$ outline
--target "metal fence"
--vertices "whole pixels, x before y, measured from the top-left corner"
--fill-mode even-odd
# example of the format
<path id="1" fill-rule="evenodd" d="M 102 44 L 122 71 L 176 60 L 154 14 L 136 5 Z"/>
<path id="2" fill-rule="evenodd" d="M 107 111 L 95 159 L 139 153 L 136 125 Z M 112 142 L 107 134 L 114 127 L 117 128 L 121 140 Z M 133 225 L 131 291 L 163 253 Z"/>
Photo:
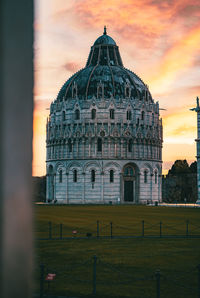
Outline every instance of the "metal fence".
<path id="1" fill-rule="evenodd" d="M 165 238 L 200 238 L 200 226 L 198 223 L 187 220 L 184 222 L 173 224 L 161 222 L 151 223 L 143 220 L 137 224 L 129 225 L 120 225 L 113 223 L 115 222 L 104 223 L 97 220 L 96 224 L 88 226 L 82 226 L 80 227 L 76 226 L 72 227 L 61 223 L 57 224 L 50 222 L 41 224 L 37 227 L 35 232 L 37 240 L 57 240 L 91 238 L 105 239 L 108 238 L 132 238 L 136 237 Z"/>
<path id="2" fill-rule="evenodd" d="M 37 297 L 43 298 L 46 297 L 56 297 L 57 294 L 69 297 L 76 295 L 79 297 L 141 297 L 153 297 L 157 298 L 164 297 L 187 297 L 200 298 L 200 264 L 188 272 L 180 271 L 175 271 L 171 272 L 163 270 L 158 270 L 151 272 L 147 275 L 143 276 L 139 269 L 132 268 L 128 271 L 120 264 L 112 265 L 109 263 L 96 256 L 93 257 L 83 262 L 73 264 L 57 268 L 52 268 L 47 265 L 49 264 L 41 264 L 37 280 L 38 286 L 38 293 Z M 124 295 L 120 296 L 120 292 L 125 294 Z M 116 295 L 119 291 L 119 296 Z"/>

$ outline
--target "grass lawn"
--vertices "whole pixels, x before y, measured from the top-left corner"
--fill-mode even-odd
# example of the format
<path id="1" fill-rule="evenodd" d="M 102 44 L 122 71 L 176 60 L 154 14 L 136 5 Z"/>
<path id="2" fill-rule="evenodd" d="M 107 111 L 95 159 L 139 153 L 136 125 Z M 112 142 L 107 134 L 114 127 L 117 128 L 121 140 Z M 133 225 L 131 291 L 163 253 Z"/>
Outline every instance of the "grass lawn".
<path id="1" fill-rule="evenodd" d="M 84 239 L 74 239 L 62 240 L 41 240 L 35 242 L 36 276 L 35 291 L 39 292 L 39 284 L 40 264 L 45 263 L 45 273 L 56 273 L 55 281 L 51 282 L 49 292 L 53 294 L 81 297 L 89 297 L 93 289 L 93 256 L 97 255 L 96 276 L 96 297 L 135 297 L 139 298 L 156 297 L 156 284 L 155 271 L 160 268 L 161 274 L 161 279 L 160 283 L 161 297 L 198 297 L 198 271 L 196 267 L 200 262 L 200 239 L 167 239 L 163 238 L 101 239 L 92 238 Z M 200 216 L 200 210 L 191 208 L 178 208 L 135 206 L 35 206 L 36 224 L 35 223 L 36 237 L 43 236 L 50 220 L 53 226 L 52 233 L 61 222 L 69 235 L 74 228 L 81 234 L 89 231 L 96 235 L 96 221 L 100 220 L 100 233 L 101 235 L 112 220 L 114 235 L 136 232 L 141 233 L 141 223 L 143 219 L 146 227 L 146 233 L 150 230 L 154 233 L 158 233 L 158 224 L 161 220 L 163 224 L 163 234 L 175 232 L 184 233 L 186 228 L 185 222 L 189 219 L 189 232 L 200 234 L 198 227 Z M 45 282 L 45 291 L 47 291 L 47 282 Z"/>

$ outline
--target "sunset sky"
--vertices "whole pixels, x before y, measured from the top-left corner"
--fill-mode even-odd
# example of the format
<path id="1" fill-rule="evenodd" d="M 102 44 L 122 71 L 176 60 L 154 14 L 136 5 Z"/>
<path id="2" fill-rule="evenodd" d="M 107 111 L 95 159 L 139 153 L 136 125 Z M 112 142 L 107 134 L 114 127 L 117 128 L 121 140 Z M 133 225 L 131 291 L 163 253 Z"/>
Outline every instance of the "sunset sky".
<path id="1" fill-rule="evenodd" d="M 195 106 L 196 96 L 200 95 L 200 0 L 191 1 L 185 0 L 108 0 L 35 0 L 35 78 L 34 97 L 35 101 L 34 120 L 33 163 L 33 176 L 45 175 L 45 165 L 46 151 L 45 147 L 46 121 L 49 111 L 50 104 L 56 97 L 59 90 L 66 80 L 75 72 L 85 66 L 90 49 L 97 37 L 103 34 L 103 26 L 107 25 L 107 32 L 116 42 L 119 47 L 124 66 L 130 69 L 141 77 L 148 86 L 155 101 L 159 101 L 160 107 L 167 110 L 161 112 L 164 130 L 163 157 L 163 173 L 166 173 L 176 159 L 187 159 L 189 163 L 195 160 L 196 150 L 195 142 L 196 134 L 196 113 L 188 110 Z"/>

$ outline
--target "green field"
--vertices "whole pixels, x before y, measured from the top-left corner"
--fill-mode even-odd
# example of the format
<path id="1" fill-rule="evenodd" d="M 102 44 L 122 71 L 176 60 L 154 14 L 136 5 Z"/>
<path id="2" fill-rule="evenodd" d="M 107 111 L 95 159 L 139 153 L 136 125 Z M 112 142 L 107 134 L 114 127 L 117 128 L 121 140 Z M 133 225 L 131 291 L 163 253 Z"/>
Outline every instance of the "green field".
<path id="1" fill-rule="evenodd" d="M 49 293 L 69 296 L 84 297 L 89 297 L 93 290 L 93 256 L 97 255 L 96 276 L 96 297 L 156 297 L 156 284 L 155 271 L 160 268 L 161 274 L 160 289 L 162 297 L 198 297 L 198 273 L 197 266 L 200 262 L 200 238 L 190 238 L 190 235 L 200 235 L 200 210 L 191 208 L 177 208 L 134 206 L 35 206 L 36 221 L 35 228 L 37 238 L 48 237 L 48 222 L 52 221 L 52 237 L 56 238 L 59 234 L 60 223 L 63 223 L 62 236 L 72 237 L 72 231 L 77 229 L 77 234 L 74 239 L 70 238 L 63 240 L 36 240 L 36 271 L 35 291 L 39 293 L 39 284 L 40 264 L 45 263 L 45 273 L 56 273 L 55 281 L 50 283 Z M 148 238 L 142 237 L 126 239 L 118 239 L 114 236 L 132 235 L 141 236 L 143 219 L 146 236 L 157 235 L 159 238 Z M 97 225 L 97 219 L 100 223 L 99 230 L 100 236 L 109 235 L 110 231 L 110 221 L 113 225 L 113 239 L 96 239 Z M 165 235 L 182 235 L 186 238 L 164 238 Z M 160 222 L 162 222 L 162 238 L 159 237 L 160 229 Z M 186 220 L 188 220 L 188 237 L 186 237 L 187 227 Z M 89 231 L 92 237 L 85 237 Z M 47 282 L 45 282 L 45 291 L 47 291 Z"/>

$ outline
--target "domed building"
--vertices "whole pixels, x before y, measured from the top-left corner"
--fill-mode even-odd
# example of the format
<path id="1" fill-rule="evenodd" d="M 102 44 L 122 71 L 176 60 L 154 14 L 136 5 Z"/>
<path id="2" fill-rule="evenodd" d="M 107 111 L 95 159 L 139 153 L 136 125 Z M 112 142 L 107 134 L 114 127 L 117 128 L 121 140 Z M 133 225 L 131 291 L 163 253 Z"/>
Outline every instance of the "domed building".
<path id="1" fill-rule="evenodd" d="M 47 158 L 47 202 L 69 203 L 95 203 L 102 204 L 106 203 L 137 204 L 144 204 L 151 202 L 161 201 L 162 144 L 162 121 L 159 117 L 159 104 L 154 102 L 147 85 L 133 72 L 127 69 L 123 65 L 118 46 L 112 38 L 108 35 L 104 27 L 104 33 L 95 42 L 91 48 L 85 68 L 81 69 L 65 82 L 56 99 L 51 103 L 49 119 L 47 121 L 46 136 Z"/>

